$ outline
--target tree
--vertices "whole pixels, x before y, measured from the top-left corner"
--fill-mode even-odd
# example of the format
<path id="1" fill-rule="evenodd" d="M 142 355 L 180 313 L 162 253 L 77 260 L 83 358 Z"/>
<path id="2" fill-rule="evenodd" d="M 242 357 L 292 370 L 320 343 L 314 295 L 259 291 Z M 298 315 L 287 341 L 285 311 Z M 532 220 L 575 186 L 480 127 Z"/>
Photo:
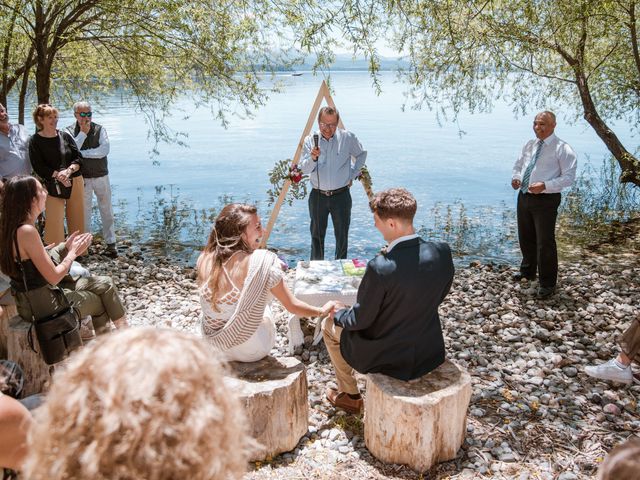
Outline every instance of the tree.
<path id="1" fill-rule="evenodd" d="M 638 42 L 638 6 L 635 0 L 365 0 L 347 0 L 336 3 L 329 13 L 311 15 L 300 36 L 301 45 L 322 45 L 322 41 L 331 35 L 349 39 L 355 52 L 362 52 L 369 58 L 372 71 L 376 70 L 376 41 L 390 35 L 397 52 L 407 52 L 410 67 L 402 74 L 410 86 L 410 97 L 417 106 L 437 107 L 443 115 L 465 109 L 473 112 L 490 109 L 495 98 L 502 97 L 511 102 L 521 114 L 531 107 L 569 106 L 582 114 L 617 160 L 621 168 L 621 181 L 640 185 L 640 163 L 637 157 L 628 151 L 610 127 L 610 121 L 622 119 L 635 126 L 640 125 L 640 56 Z"/>
<path id="2" fill-rule="evenodd" d="M 58 101 L 76 99 L 81 95 L 96 101 L 105 89 L 124 88 L 134 95 L 138 105 L 146 114 L 156 137 L 169 137 L 163 120 L 175 98 L 185 91 L 192 91 L 195 101 L 210 105 L 214 114 L 223 121 L 228 111 L 246 114 L 264 102 L 269 90 L 259 85 L 262 74 L 277 65 L 286 65 L 289 60 L 271 50 L 273 39 L 285 25 L 286 11 L 267 0 L 195 0 L 187 2 L 180 0 L 0 0 L 3 26 L 11 26 L 12 30 L 5 40 L 6 61 L 1 72 L 4 98 L 25 74 L 33 73 L 38 103 L 49 103 L 53 94 Z M 286 37 L 279 35 L 279 44 L 286 47 Z M 33 55 L 24 54 L 32 49 Z"/>

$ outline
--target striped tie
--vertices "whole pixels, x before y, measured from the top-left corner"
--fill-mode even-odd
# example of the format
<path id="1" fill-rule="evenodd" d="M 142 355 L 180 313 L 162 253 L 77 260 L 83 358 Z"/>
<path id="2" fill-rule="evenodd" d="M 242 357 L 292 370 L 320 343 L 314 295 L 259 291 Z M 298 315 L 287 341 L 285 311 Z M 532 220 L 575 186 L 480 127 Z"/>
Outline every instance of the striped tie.
<path id="1" fill-rule="evenodd" d="M 533 169 L 540 155 L 542 148 L 543 140 L 537 140 L 537 149 L 534 154 L 532 159 L 525 172 L 522 179 L 521 186 L 520 190 L 524 193 L 528 192 L 530 177 Z"/>

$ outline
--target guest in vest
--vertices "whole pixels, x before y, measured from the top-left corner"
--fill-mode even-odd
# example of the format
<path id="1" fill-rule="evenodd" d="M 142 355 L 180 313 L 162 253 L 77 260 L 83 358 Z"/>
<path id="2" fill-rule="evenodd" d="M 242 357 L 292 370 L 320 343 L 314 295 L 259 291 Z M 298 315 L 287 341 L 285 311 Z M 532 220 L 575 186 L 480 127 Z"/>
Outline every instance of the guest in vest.
<path id="1" fill-rule="evenodd" d="M 355 306 L 338 310 L 333 320 L 327 319 L 323 326 L 323 335 L 337 378 L 337 389 L 329 388 L 326 396 L 331 404 L 350 413 L 360 413 L 363 405 L 353 370 L 363 373 L 381 373 L 397 379 L 408 380 L 420 377 L 440 366 L 445 361 L 445 349 L 438 308 L 448 293 L 453 281 L 454 269 L 450 247 L 445 243 L 436 243 L 423 240 L 415 232 L 413 221 L 418 205 L 410 192 L 401 188 L 394 188 L 379 193 L 370 201 L 376 227 L 388 243 L 387 247 L 368 264 L 357 294 Z"/>
<path id="2" fill-rule="evenodd" d="M 9 116 L 5 107 L 0 102 L 0 177 L 6 179 L 20 175 L 29 175 L 31 172 L 31 166 L 28 152 L 29 136 L 24 126 L 16 123 L 9 123 Z"/>
<path id="3" fill-rule="evenodd" d="M 111 195 L 111 189 L 108 174 L 108 165 L 107 156 L 110 150 L 109 140 L 105 128 L 93 122 L 91 105 L 87 101 L 75 102 L 73 107 L 76 123 L 67 127 L 67 131 L 72 135 L 84 159 L 81 170 L 84 180 L 84 194 L 85 230 L 90 232 L 93 195 L 96 196 L 102 224 L 102 233 L 107 246 L 106 255 L 113 258 L 117 257 L 117 253 Z"/>
<path id="4" fill-rule="evenodd" d="M 561 201 L 561 190 L 571 186 L 575 179 L 577 160 L 575 152 L 569 145 L 554 134 L 556 119 L 552 112 L 545 111 L 536 115 L 533 126 L 536 139 L 529 140 L 524 146 L 520 155 L 514 166 L 511 184 L 513 189 L 518 190 L 517 211 L 518 234 L 522 260 L 519 273 L 513 276 L 514 281 L 533 280 L 539 275 L 539 286 L 536 296 L 541 299 L 549 297 L 555 293 L 558 270 L 558 263 L 555 236 L 555 226 L 558 208 Z"/>

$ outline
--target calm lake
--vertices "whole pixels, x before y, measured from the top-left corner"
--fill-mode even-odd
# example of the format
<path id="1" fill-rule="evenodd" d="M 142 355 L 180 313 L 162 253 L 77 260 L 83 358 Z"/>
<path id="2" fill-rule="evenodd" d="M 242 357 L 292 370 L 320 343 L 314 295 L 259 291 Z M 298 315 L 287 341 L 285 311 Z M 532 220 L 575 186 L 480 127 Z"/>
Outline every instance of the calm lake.
<path id="1" fill-rule="evenodd" d="M 381 73 L 383 94 L 376 96 L 367 72 L 332 72 L 331 79 L 335 101 L 347 129 L 356 133 L 368 153 L 367 162 L 375 190 L 396 186 L 406 187 L 417 197 L 419 206 L 416 222 L 428 236 L 454 241 L 455 235 L 466 235 L 467 239 L 458 243 L 457 249 L 464 259 L 479 258 L 511 262 L 519 257 L 514 229 L 515 192 L 510 187 L 511 169 L 525 141 L 532 137 L 533 111 L 524 118 L 515 118 L 510 106 L 498 102 L 491 114 L 462 114 L 456 124 L 438 122 L 435 111 L 403 109 L 405 86 L 396 82 L 394 72 Z M 174 239 L 190 245 L 181 255 L 184 260 L 193 261 L 193 249 L 205 242 L 210 228 L 209 220 L 199 218 L 193 211 L 216 209 L 229 198 L 257 203 L 265 226 L 271 211 L 265 200 L 270 186 L 268 173 L 277 161 L 293 156 L 322 79 L 306 71 L 300 76 L 283 75 L 277 78 L 287 84 L 284 92 L 274 95 L 251 119 L 229 116 L 230 124 L 226 129 L 212 119 L 208 108 L 197 109 L 188 94 L 181 99 L 170 122 L 171 129 L 188 133 L 188 148 L 161 143 L 155 166 L 149 152 L 153 147 L 144 118 L 127 99 L 119 95 L 110 96 L 101 107 L 94 107 L 94 120 L 106 127 L 111 142 L 110 173 L 121 228 L 136 232 L 141 239 Z M 308 258 L 310 248 L 307 201 L 298 199 L 292 206 L 284 204 L 269 242 L 291 261 Z M 362 187 L 356 183 L 352 189 L 353 205 L 349 256 L 370 258 L 385 242 L 375 229 Z M 558 115 L 557 135 L 572 145 L 579 157 L 579 173 L 589 162 L 597 169 L 609 151 L 583 119 L 571 126 L 561 111 Z M 627 148 L 634 148 L 630 128 L 622 126 L 615 130 Z M 327 235 L 326 255 L 330 258 L 335 250 L 331 226 Z M 73 122 L 71 111 L 62 111 L 59 126 L 65 126 Z M 15 120 L 15 104 L 9 103 L 10 112 Z"/>

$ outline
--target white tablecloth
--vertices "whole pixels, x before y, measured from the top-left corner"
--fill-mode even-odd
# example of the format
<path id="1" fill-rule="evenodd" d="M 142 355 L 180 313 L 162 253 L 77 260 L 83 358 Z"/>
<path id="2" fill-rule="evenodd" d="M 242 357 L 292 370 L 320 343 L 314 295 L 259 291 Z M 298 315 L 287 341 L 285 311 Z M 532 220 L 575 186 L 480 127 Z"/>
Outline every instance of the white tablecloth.
<path id="1" fill-rule="evenodd" d="M 321 306 L 329 300 L 336 300 L 348 305 L 353 305 L 356 300 L 357 291 L 364 271 L 365 261 L 355 260 L 309 261 L 298 262 L 294 286 L 294 293 L 296 297 L 314 306 Z"/>

